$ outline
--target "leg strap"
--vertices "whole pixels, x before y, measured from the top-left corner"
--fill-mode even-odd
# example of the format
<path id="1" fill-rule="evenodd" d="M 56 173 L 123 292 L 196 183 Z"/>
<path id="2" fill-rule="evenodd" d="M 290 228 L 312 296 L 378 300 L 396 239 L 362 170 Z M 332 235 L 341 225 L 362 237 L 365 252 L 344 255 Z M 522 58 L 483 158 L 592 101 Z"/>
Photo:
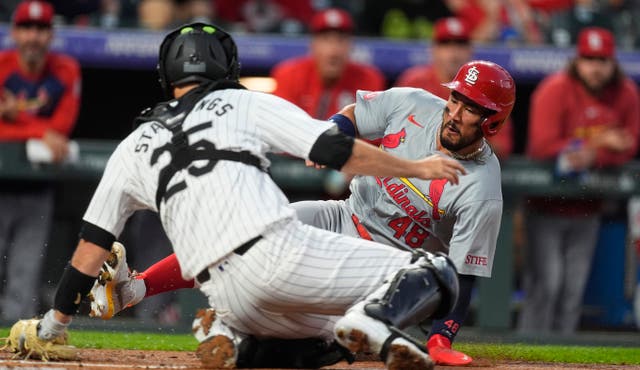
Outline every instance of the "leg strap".
<path id="1" fill-rule="evenodd" d="M 390 283 L 388 289 L 382 298 L 365 304 L 364 309 L 367 315 L 382 321 L 388 325 L 401 330 L 411 325 L 415 325 L 429 317 L 440 317 L 449 313 L 455 304 L 458 293 L 458 281 L 455 269 L 446 256 L 434 256 L 432 259 L 421 258 L 413 265 L 398 272 Z"/>

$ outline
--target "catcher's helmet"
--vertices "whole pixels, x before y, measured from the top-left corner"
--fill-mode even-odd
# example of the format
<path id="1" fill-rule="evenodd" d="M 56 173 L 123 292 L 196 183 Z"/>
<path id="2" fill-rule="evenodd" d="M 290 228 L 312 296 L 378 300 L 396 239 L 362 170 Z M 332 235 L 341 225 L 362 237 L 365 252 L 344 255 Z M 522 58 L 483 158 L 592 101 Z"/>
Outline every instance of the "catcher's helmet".
<path id="1" fill-rule="evenodd" d="M 157 69 L 161 86 L 167 97 L 172 97 L 172 87 L 192 82 L 202 82 L 222 80 L 238 81 L 240 67 L 238 59 L 236 44 L 230 35 L 222 29 L 214 25 L 197 22 L 185 25 L 169 33 L 164 39 L 160 47 Z"/>
<path id="2" fill-rule="evenodd" d="M 481 126 L 485 137 L 489 137 L 495 135 L 500 129 L 511 112 L 515 102 L 515 83 L 511 75 L 502 67 L 492 62 L 486 61 L 470 61 L 461 67 L 452 81 L 447 83 L 441 84 L 459 93 L 492 112 L 482 121 Z"/>

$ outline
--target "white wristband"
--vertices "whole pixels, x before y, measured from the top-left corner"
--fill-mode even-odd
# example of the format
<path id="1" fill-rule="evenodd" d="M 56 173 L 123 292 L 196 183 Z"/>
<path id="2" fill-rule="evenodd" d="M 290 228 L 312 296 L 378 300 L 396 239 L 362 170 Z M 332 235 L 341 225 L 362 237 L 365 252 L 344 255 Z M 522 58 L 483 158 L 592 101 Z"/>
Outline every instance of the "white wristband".
<path id="1" fill-rule="evenodd" d="M 57 320 L 54 315 L 54 309 L 50 309 L 44 316 L 38 325 L 38 337 L 43 340 L 47 340 L 48 341 L 63 335 L 66 329 L 70 323 L 62 323 Z"/>

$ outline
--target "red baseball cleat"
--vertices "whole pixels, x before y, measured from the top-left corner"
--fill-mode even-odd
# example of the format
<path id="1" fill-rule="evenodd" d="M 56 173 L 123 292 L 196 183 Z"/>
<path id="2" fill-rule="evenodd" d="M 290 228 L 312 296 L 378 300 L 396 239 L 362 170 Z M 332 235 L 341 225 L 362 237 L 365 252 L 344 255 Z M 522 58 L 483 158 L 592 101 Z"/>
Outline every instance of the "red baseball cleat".
<path id="1" fill-rule="evenodd" d="M 432 360 L 438 365 L 460 366 L 468 364 L 472 362 L 472 358 L 464 353 L 451 349 L 451 343 L 449 339 L 439 334 L 435 334 L 429 338 L 426 346 Z"/>

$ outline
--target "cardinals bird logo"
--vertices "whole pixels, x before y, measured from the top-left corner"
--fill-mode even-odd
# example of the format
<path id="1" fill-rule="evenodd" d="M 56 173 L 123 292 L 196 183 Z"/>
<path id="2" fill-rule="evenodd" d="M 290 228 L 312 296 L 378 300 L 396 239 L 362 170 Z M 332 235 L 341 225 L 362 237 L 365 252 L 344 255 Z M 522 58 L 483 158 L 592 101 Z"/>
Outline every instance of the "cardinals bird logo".
<path id="1" fill-rule="evenodd" d="M 406 136 L 406 132 L 404 128 L 402 130 L 396 133 L 394 133 L 388 134 L 384 136 L 381 143 L 383 147 L 388 148 L 394 148 L 398 147 L 401 143 L 404 143 Z"/>

